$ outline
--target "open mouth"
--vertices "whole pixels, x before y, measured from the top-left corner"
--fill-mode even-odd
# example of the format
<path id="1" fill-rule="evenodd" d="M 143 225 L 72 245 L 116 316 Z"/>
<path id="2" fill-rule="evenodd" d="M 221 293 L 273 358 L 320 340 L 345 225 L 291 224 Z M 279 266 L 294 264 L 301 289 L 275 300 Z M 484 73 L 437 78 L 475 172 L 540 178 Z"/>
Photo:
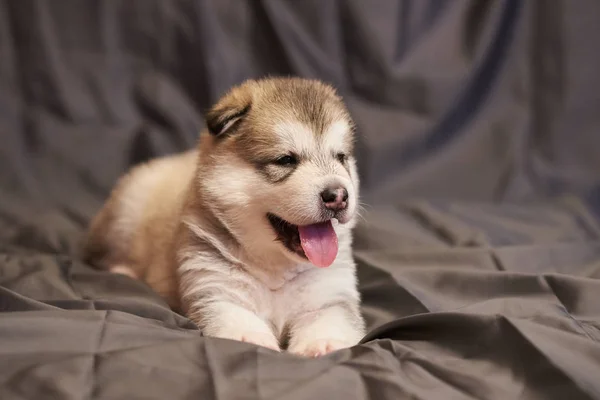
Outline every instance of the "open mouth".
<path id="1" fill-rule="evenodd" d="M 294 253 L 303 258 L 308 259 L 301 245 L 300 237 L 297 224 L 296 226 L 280 218 L 273 214 L 269 213 L 268 212 L 267 217 L 277 235 L 277 240 L 283 243 L 286 248 L 293 253 Z"/>
<path id="2" fill-rule="evenodd" d="M 337 237 L 330 220 L 302 226 L 294 225 L 271 213 L 267 213 L 267 217 L 275 232 L 279 241 L 291 252 L 319 267 L 327 267 L 331 265 L 337 256 L 338 248 L 338 242 Z"/>

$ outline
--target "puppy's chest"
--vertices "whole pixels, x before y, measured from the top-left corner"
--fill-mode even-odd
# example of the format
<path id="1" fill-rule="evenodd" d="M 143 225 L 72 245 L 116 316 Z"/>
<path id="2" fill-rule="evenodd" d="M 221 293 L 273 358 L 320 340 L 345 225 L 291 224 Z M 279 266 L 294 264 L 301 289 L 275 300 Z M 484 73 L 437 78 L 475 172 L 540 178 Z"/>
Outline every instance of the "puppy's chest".
<path id="1" fill-rule="evenodd" d="M 269 322 L 279 334 L 283 332 L 285 326 L 294 315 L 301 311 L 304 303 L 302 293 L 302 288 L 298 287 L 292 283 L 288 283 L 277 290 L 266 290 L 264 299 L 267 300 L 262 302 L 259 312 L 264 320 Z"/>
<path id="2" fill-rule="evenodd" d="M 283 291 L 285 286 L 294 286 L 291 283 L 297 276 L 312 268 L 314 268 L 308 264 L 297 264 L 292 267 L 282 268 L 273 267 L 271 268 L 265 266 L 261 268 L 254 268 L 248 269 L 248 272 L 263 286 L 270 291 L 273 292 Z"/>
<path id="3" fill-rule="evenodd" d="M 307 276 L 313 274 L 307 273 L 302 273 L 306 270 L 303 269 L 294 273 L 291 272 L 285 276 L 286 280 L 282 275 L 278 280 L 271 281 L 269 286 L 263 282 L 260 289 L 260 299 L 257 306 L 260 317 L 270 322 L 280 333 L 287 321 L 304 308 L 307 302 L 305 298 L 306 287 L 310 285 L 311 279 Z M 272 290 L 271 285 L 274 285 Z"/>

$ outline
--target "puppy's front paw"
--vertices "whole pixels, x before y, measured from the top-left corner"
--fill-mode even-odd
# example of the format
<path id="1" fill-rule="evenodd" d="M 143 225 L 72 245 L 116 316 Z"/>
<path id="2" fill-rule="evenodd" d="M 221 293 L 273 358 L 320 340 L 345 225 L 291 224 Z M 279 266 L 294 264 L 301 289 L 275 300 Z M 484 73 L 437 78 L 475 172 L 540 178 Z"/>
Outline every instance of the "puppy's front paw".
<path id="1" fill-rule="evenodd" d="M 260 346 L 269 348 L 273 350 L 280 351 L 279 345 L 277 341 L 273 335 L 267 333 L 247 331 L 241 335 L 241 341 L 254 344 Z"/>
<path id="2" fill-rule="evenodd" d="M 249 343 L 264 347 L 269 348 L 276 351 L 281 351 L 277 340 L 273 334 L 264 332 L 254 331 L 246 330 L 248 331 L 238 330 L 234 331 L 220 332 L 217 336 L 223 338 Z"/>
<path id="3" fill-rule="evenodd" d="M 319 339 L 303 342 L 301 341 L 290 346 L 288 351 L 292 353 L 307 357 L 318 357 L 341 349 L 350 347 L 354 345 L 352 342 L 334 339 L 324 338 L 326 339 Z"/>

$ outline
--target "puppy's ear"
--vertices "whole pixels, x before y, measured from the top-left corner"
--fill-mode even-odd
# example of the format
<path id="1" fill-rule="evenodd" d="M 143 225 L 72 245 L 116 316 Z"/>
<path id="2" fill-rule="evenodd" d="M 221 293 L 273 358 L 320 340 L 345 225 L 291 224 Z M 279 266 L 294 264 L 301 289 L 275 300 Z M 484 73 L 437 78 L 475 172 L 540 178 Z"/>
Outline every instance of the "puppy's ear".
<path id="1" fill-rule="evenodd" d="M 252 94 L 249 82 L 233 89 L 218 101 L 206 115 L 206 120 L 208 129 L 211 134 L 218 137 L 223 137 L 235 131 L 235 129 L 251 109 L 252 98 Z"/>

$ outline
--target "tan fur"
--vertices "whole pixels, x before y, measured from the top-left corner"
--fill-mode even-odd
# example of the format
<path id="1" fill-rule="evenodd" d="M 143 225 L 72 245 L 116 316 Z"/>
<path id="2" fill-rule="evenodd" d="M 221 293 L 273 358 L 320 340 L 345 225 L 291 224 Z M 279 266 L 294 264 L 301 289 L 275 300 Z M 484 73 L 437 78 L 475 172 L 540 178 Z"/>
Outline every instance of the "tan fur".
<path id="1" fill-rule="evenodd" d="M 319 82 L 299 79 L 268 79 L 246 82 L 230 91 L 207 113 L 207 125 L 212 134 L 204 131 L 197 150 L 158 159 L 132 169 L 117 185 L 106 204 L 92 223 L 85 248 L 88 261 L 107 269 L 129 274 L 128 268 L 162 295 L 174 309 L 180 307 L 207 335 L 246 341 L 277 349 L 289 339 L 289 350 L 302 355 L 314 355 L 355 344 L 364 333 L 364 323 L 360 315 L 354 263 L 351 254 L 351 230 L 354 225 L 358 198 L 358 178 L 352 153 L 353 141 L 352 123 L 343 103 L 332 88 Z M 349 194 L 348 209 L 337 214 L 333 222 L 339 244 L 338 256 L 329 268 L 316 268 L 305 259 L 289 251 L 278 241 L 266 215 L 271 212 L 295 225 L 313 224 L 324 219 L 319 192 L 331 182 L 345 186 Z M 293 169 L 279 166 L 272 161 L 291 151 L 301 160 Z M 347 161 L 338 161 L 341 153 L 347 155 Z"/>
<path id="2" fill-rule="evenodd" d="M 87 260 L 101 267 L 109 269 L 118 264 L 127 265 L 135 275 L 146 282 L 155 290 L 165 298 L 171 307 L 179 308 L 175 267 L 172 263 L 173 238 L 181 217 L 181 213 L 187 191 L 195 171 L 197 152 L 191 151 L 182 154 L 156 159 L 134 168 L 120 180 L 105 206 L 92 222 L 86 246 Z"/>

